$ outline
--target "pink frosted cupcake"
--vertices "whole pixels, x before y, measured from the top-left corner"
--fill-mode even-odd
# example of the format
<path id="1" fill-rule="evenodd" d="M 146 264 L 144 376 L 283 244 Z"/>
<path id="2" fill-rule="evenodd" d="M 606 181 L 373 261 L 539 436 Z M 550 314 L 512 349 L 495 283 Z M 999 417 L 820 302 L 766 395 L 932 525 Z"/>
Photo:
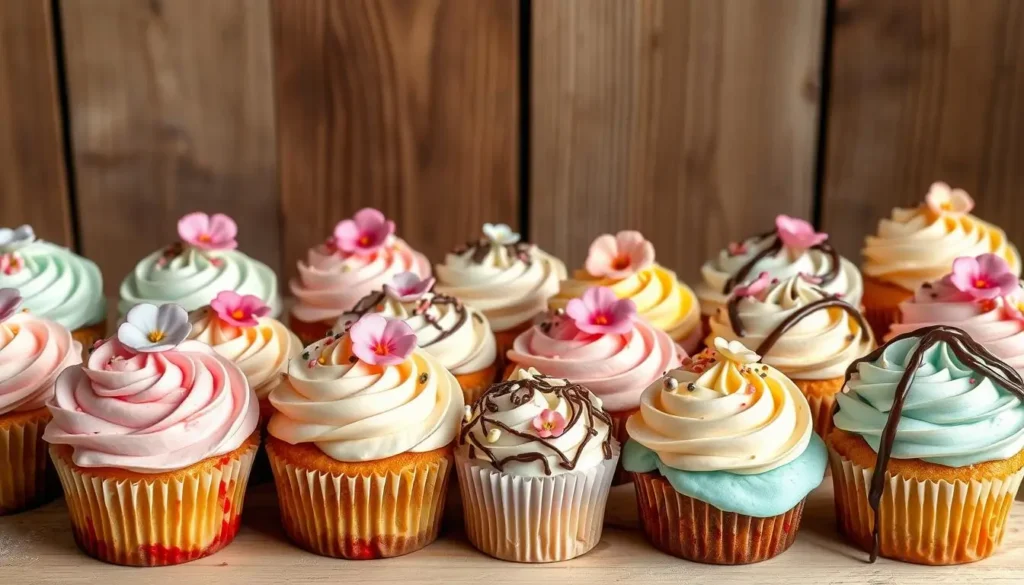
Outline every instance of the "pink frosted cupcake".
<path id="1" fill-rule="evenodd" d="M 428 260 L 395 235 L 395 224 L 376 209 L 364 208 L 356 213 L 353 218 L 339 222 L 326 242 L 309 250 L 307 261 L 298 263 L 299 278 L 290 281 L 290 289 L 298 300 L 291 312 L 290 326 L 304 344 L 310 344 L 322 338 L 340 316 L 352 308 L 361 299 L 390 281 L 400 273 L 411 272 L 424 279 L 431 277 L 431 269 Z"/>
<path id="2" fill-rule="evenodd" d="M 919 329 L 936 325 L 947 325 L 961 329 L 997 357 L 1024 374 L 1024 291 L 1017 276 L 1005 259 L 996 254 L 983 254 L 976 257 L 961 257 L 954 260 L 952 271 L 941 279 L 923 284 L 912 298 L 900 304 L 901 322 L 892 325 L 886 340 Z"/>

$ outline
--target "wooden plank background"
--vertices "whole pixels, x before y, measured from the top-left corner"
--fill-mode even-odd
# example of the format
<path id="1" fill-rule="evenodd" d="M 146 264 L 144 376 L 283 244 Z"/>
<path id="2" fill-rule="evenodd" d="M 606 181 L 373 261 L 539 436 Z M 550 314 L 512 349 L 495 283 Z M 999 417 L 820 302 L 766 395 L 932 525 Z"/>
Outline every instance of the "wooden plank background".
<path id="1" fill-rule="evenodd" d="M 48 239 L 74 246 L 101 265 L 110 293 L 139 258 L 175 238 L 174 220 L 190 210 L 225 211 L 239 219 L 241 248 L 278 270 L 283 288 L 307 248 L 325 237 L 335 223 L 366 204 L 379 207 L 398 222 L 400 234 L 437 262 L 450 247 L 475 236 L 483 221 L 509 222 L 572 266 L 579 266 L 591 240 L 602 232 L 638 227 L 656 243 L 659 259 L 692 282 L 701 263 L 727 242 L 764 229 L 779 212 L 819 219 L 845 255 L 858 260 L 861 239 L 893 205 L 918 203 L 930 182 L 941 179 L 970 190 L 978 201 L 978 214 L 1004 226 L 1013 240 L 1024 242 L 1020 197 L 1024 135 L 1024 5 L 1012 0 L 490 0 L 26 0 L 0 3 L 0 226 L 30 222 Z"/>

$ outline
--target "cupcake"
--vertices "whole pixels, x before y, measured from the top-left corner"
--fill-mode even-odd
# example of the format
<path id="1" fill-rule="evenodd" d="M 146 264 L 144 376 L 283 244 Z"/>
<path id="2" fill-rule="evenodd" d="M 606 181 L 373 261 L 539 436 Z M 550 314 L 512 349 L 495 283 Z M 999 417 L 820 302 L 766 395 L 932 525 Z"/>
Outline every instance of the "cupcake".
<path id="1" fill-rule="evenodd" d="M 298 277 L 290 282 L 290 289 L 298 301 L 291 311 L 290 326 L 304 344 L 309 345 L 322 338 L 340 317 L 355 306 L 357 302 L 390 281 L 399 273 L 410 272 L 425 280 L 431 276 L 429 260 L 394 235 L 396 225 L 376 209 L 365 208 L 357 212 L 353 218 L 339 222 L 326 242 L 309 250 L 306 262 L 298 262 Z"/>
<path id="2" fill-rule="evenodd" d="M 503 356 L 517 336 L 531 326 L 534 317 L 546 310 L 548 301 L 558 292 L 558 283 L 566 277 L 566 269 L 562 262 L 533 245 L 520 241 L 520 236 L 504 224 L 485 224 L 483 230 L 485 237 L 467 244 L 446 255 L 444 263 L 435 266 L 438 293 L 455 297 L 484 314 L 496 335 L 499 356 Z"/>
<path id="3" fill-rule="evenodd" d="M 871 329 L 858 309 L 841 298 L 820 288 L 816 279 L 804 276 L 795 276 L 780 280 L 770 279 L 766 273 L 761 273 L 758 278 L 748 285 L 736 287 L 726 307 L 711 316 L 709 342 L 718 337 L 731 341 L 738 341 L 760 355 L 763 363 L 777 369 L 797 386 L 808 400 L 816 433 L 823 438 L 831 431 L 834 397 L 842 388 L 846 370 L 850 363 L 875 349 Z"/>
<path id="4" fill-rule="evenodd" d="M 807 495 L 823 481 L 827 458 L 824 442 L 813 432 L 810 409 L 799 388 L 777 369 L 758 362 L 759 356 L 738 342 L 715 338 L 714 345 L 650 386 L 642 395 L 640 411 L 626 423 L 630 439 L 623 450 L 623 468 L 633 473 L 642 528 L 650 542 L 661 551 L 695 562 L 732 565 L 759 562 L 782 554 L 795 540 Z"/>
<path id="5" fill-rule="evenodd" d="M 49 460 L 42 437 L 45 425 L 51 417 L 44 404 L 53 396 L 55 379 L 65 367 L 81 363 L 82 348 L 67 329 L 55 322 L 28 312 L 17 312 L 22 299 L 16 289 L 0 289 L 0 516 L 24 510 L 46 502 L 56 491 L 51 480 Z"/>
<path id="6" fill-rule="evenodd" d="M 180 306 L 141 304 L 130 310 L 117 335 L 96 347 L 84 365 L 66 368 L 57 380 L 54 397 L 47 404 L 53 417 L 42 438 L 50 444 L 50 454 L 63 486 L 75 540 L 84 552 L 102 561 L 123 565 L 158 566 L 178 564 L 211 555 L 231 542 L 238 531 L 246 485 L 259 440 L 257 402 L 241 370 L 203 343 L 186 340 L 190 328 L 186 312 Z"/>
<path id="7" fill-rule="evenodd" d="M 543 377 L 537 370 L 517 370 L 508 381 L 493 385 L 472 407 L 467 407 L 456 453 L 456 465 L 464 508 L 465 528 L 470 541 L 478 550 L 501 560 L 531 563 L 564 561 L 587 553 L 600 541 L 606 504 L 619 455 L 619 444 L 611 434 L 611 417 L 603 410 L 600 398 L 581 385 L 562 379 Z"/>
<path id="8" fill-rule="evenodd" d="M 877 338 L 881 338 L 898 316 L 900 304 L 910 299 L 923 284 L 940 279 L 950 271 L 955 258 L 992 253 L 1004 259 L 1014 274 L 1019 274 L 1021 267 L 1020 256 L 1002 230 L 969 214 L 975 203 L 962 189 L 951 189 L 946 183 L 934 183 L 925 198 L 925 203 L 915 208 L 893 210 L 891 218 L 880 220 L 877 235 L 867 236 L 863 250 L 864 294 L 865 315 L 873 327 Z"/>
<path id="9" fill-rule="evenodd" d="M 829 242 L 827 234 L 816 232 L 810 224 L 802 220 L 781 215 L 775 219 L 776 229 L 747 239 L 738 243 L 730 243 L 716 258 L 705 263 L 701 269 L 703 280 L 696 288 L 704 318 L 708 319 L 726 306 L 734 289 L 755 279 L 764 271 L 769 277 L 782 280 L 803 274 L 815 281 L 817 286 L 828 293 L 841 295 L 843 300 L 855 307 L 860 307 L 863 290 L 862 277 L 854 264 L 845 258 L 841 258 Z"/>
<path id="10" fill-rule="evenodd" d="M 554 309 L 565 308 L 571 300 L 582 296 L 587 289 L 597 286 L 610 288 L 618 298 L 629 299 L 635 303 L 639 315 L 667 334 L 689 353 L 697 353 L 702 342 L 700 309 L 696 296 L 691 289 L 677 279 L 675 273 L 655 263 L 654 246 L 638 231 L 622 231 L 614 236 L 607 234 L 598 237 L 591 245 L 583 268 L 574 272 L 571 278 L 562 282 L 558 293 L 549 304 Z"/>
<path id="11" fill-rule="evenodd" d="M 284 380 L 289 361 L 299 355 L 303 348 L 297 337 L 280 322 L 270 317 L 270 308 L 257 297 L 250 295 L 241 296 L 232 291 L 221 291 L 208 306 L 193 312 L 188 316 L 192 328 L 188 338 L 205 343 L 241 369 L 258 400 L 261 420 L 264 424 L 269 420 L 270 412 L 269 393 Z"/>
<path id="12" fill-rule="evenodd" d="M 282 520 L 286 533 L 298 546 L 320 555 L 350 559 L 371 559 L 400 556 L 420 549 L 436 540 L 444 507 L 455 436 L 465 403 L 456 379 L 431 354 L 416 347 L 416 335 L 405 321 L 368 313 L 343 332 L 306 348 L 301 358 L 290 361 L 287 381 L 272 392 L 270 398 L 274 411 L 268 429 L 267 449 L 277 488 Z"/>
<path id="13" fill-rule="evenodd" d="M 181 241 L 151 254 L 138 263 L 121 284 L 119 310 L 121 317 L 139 303 L 164 304 L 177 304 L 189 312 L 205 306 L 221 291 L 230 290 L 242 295 L 253 295 L 270 307 L 272 316 L 277 316 L 281 309 L 276 276 L 270 268 L 236 250 L 237 226 L 231 218 L 222 214 L 209 215 L 197 212 L 184 216 L 178 223 L 178 233 Z"/>
<path id="14" fill-rule="evenodd" d="M 497 377 L 497 357 L 495 337 L 486 318 L 479 310 L 466 306 L 459 300 L 433 291 L 434 278 L 420 279 L 415 273 L 401 273 L 378 291 L 374 291 L 359 301 L 353 309 L 343 315 L 334 326 L 333 331 L 343 331 L 366 314 L 375 313 L 405 321 L 414 332 L 418 346 L 432 355 L 441 365 L 455 376 L 464 393 L 466 403 L 472 403 Z"/>
<path id="15" fill-rule="evenodd" d="M 851 366 L 844 392 L 839 395 L 834 429 L 827 439 L 835 492 L 836 514 L 840 533 L 870 553 L 872 562 L 879 555 L 892 559 L 930 565 L 945 565 L 972 562 L 991 556 L 1003 538 L 1009 512 L 1024 473 L 1024 383 L 1019 373 L 956 327 L 932 326 L 900 335 Z"/>
<path id="16" fill-rule="evenodd" d="M 75 339 L 84 347 L 91 347 L 93 343 L 105 336 L 107 312 L 101 274 L 96 264 L 60 246 L 37 239 L 31 227 L 24 225 L 16 229 L 0 228 L 0 288 L 13 288 L 18 290 L 25 308 L 35 315 L 55 322 L 70 331 Z"/>
<path id="17" fill-rule="evenodd" d="M 613 423 L 612 435 L 622 444 L 627 440 L 626 420 L 639 409 L 641 393 L 665 372 L 680 365 L 680 349 L 666 333 L 639 317 L 634 302 L 629 299 L 618 299 L 612 288 L 592 287 L 584 292 L 581 299 L 570 300 L 565 310 L 557 310 L 516 338 L 508 354 L 509 368 L 534 368 L 547 376 L 566 379 L 585 387 L 601 400 Z M 631 478 L 619 472 L 614 482 L 621 483 Z"/>

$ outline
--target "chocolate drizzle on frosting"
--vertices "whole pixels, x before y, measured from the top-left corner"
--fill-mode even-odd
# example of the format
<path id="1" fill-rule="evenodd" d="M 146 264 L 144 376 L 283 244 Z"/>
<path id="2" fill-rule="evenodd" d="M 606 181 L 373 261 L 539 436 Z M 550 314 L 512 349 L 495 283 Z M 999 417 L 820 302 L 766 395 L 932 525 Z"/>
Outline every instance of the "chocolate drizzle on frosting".
<path id="1" fill-rule="evenodd" d="M 426 322 L 440 333 L 432 340 L 420 346 L 425 348 L 447 339 L 465 324 L 469 316 L 468 311 L 461 301 L 452 296 L 430 293 L 430 297 L 425 295 L 417 302 L 414 313 L 423 317 Z M 375 291 L 364 297 L 349 311 L 345 315 L 348 320 L 346 328 L 366 314 L 377 311 L 377 306 L 386 299 L 386 293 L 379 291 Z M 449 329 L 445 329 L 429 311 L 432 306 L 452 306 L 458 318 L 455 324 Z"/>
<path id="2" fill-rule="evenodd" d="M 758 244 L 766 239 L 773 238 L 771 243 L 752 257 L 737 270 L 726 282 L 722 290 L 722 294 L 728 294 L 737 286 L 743 283 L 750 277 L 751 273 L 758 262 L 767 257 L 777 255 L 783 248 L 782 241 L 774 230 L 755 236 Z M 820 251 L 829 257 L 829 268 L 826 273 L 814 276 L 821 279 L 821 284 L 827 284 L 833 281 L 839 275 L 841 268 L 839 255 L 827 240 L 810 248 L 812 250 Z"/>
<path id="3" fill-rule="evenodd" d="M 476 404 L 478 411 L 473 418 L 464 424 L 459 436 L 459 445 L 469 443 L 471 455 L 481 451 L 498 471 L 502 471 L 505 465 L 512 461 L 524 463 L 538 461 L 542 464 L 546 475 L 551 475 L 551 468 L 547 458 L 552 455 L 556 457 L 561 467 L 568 470 L 574 470 L 587 444 L 598 435 L 596 421 L 604 422 L 611 430 L 612 424 L 611 416 L 591 402 L 590 390 L 579 384 L 571 383 L 566 380 L 563 386 L 552 385 L 545 379 L 535 379 L 510 380 L 492 385 L 481 397 Z M 487 415 L 499 411 L 499 405 L 495 402 L 495 398 L 506 397 L 513 406 L 519 407 L 532 401 L 536 392 L 553 395 L 565 401 L 570 409 L 565 429 L 573 428 L 584 418 L 586 433 L 572 455 L 559 449 L 550 441 L 533 434 L 514 429 Z M 537 446 L 536 450 L 498 459 L 492 450 L 471 431 L 478 425 L 481 435 L 486 437 L 491 430 L 495 429 L 522 439 Z M 603 442 L 602 448 L 605 460 L 612 458 L 612 436 L 609 431 Z"/>
<path id="4" fill-rule="evenodd" d="M 472 251 L 471 261 L 481 265 L 493 248 L 498 247 L 504 248 L 510 256 L 519 260 L 527 265 L 532 263 L 531 253 L 533 245 L 526 242 L 518 242 L 514 244 L 496 244 L 485 238 L 470 242 L 453 250 L 454 254 L 461 255 Z"/>
<path id="5" fill-rule="evenodd" d="M 755 349 L 755 353 L 764 356 L 770 351 L 783 335 L 804 319 L 817 311 L 834 307 L 841 309 L 854 318 L 860 328 L 860 333 L 862 337 L 871 335 L 871 330 L 861 312 L 853 306 L 834 295 L 830 295 L 807 304 L 795 310 L 767 335 L 760 345 Z M 731 325 L 736 334 L 741 337 L 747 335 L 738 309 L 739 303 L 744 297 L 738 297 L 734 295 L 728 300 L 728 313 Z M 819 291 L 824 295 L 824 291 Z"/>
<path id="6" fill-rule="evenodd" d="M 886 472 L 895 440 L 904 405 L 918 369 L 921 365 L 926 351 L 931 347 L 941 342 L 946 343 L 956 357 L 965 366 L 990 379 L 1010 393 L 1024 401 L 1024 379 L 1012 368 L 1000 360 L 975 341 L 963 330 L 953 327 L 940 325 L 923 328 L 897 336 L 887 344 L 852 362 L 846 373 L 844 387 L 849 383 L 859 364 L 878 360 L 890 344 L 907 338 L 920 337 L 918 345 L 910 356 L 895 391 L 894 401 L 881 437 L 868 500 L 874 514 L 873 544 L 870 559 L 871 563 L 877 559 L 880 549 L 881 498 L 884 490 Z M 838 403 L 833 409 L 833 414 L 839 410 Z"/>

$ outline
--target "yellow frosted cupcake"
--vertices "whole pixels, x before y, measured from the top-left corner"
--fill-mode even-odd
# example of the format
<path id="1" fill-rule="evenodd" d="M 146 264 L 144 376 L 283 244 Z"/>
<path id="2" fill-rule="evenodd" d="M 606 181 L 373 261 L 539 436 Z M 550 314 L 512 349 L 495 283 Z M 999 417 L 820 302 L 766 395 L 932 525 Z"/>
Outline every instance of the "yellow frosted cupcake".
<path id="1" fill-rule="evenodd" d="M 614 236 L 607 234 L 600 236 L 591 244 L 584 268 L 574 272 L 571 278 L 561 283 L 559 294 L 550 301 L 552 309 L 564 309 L 571 299 L 582 297 L 586 290 L 592 287 L 609 287 L 620 299 L 631 299 L 635 304 L 639 315 L 666 333 L 688 353 L 696 353 L 702 342 L 700 306 L 693 291 L 677 279 L 675 273 L 656 263 L 653 245 L 637 231 L 622 231 Z"/>

